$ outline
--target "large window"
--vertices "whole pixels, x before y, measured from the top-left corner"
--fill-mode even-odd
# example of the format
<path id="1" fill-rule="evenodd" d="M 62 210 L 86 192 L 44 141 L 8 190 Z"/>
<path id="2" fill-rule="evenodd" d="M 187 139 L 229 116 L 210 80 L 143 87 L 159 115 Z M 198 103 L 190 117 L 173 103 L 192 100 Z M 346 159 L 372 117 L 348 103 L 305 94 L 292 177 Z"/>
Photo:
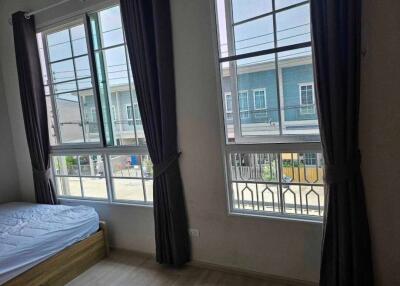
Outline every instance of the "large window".
<path id="1" fill-rule="evenodd" d="M 313 91 L 313 73 L 310 28 L 310 6 L 309 1 L 256 0 L 252 1 L 238 0 L 215 0 L 219 46 L 218 44 L 222 94 L 231 93 L 231 108 L 229 116 L 221 116 L 225 121 L 225 152 L 230 212 L 235 213 L 270 216 L 279 216 L 321 220 L 324 210 L 323 163 L 321 152 L 318 121 Z"/>
<path id="2" fill-rule="evenodd" d="M 58 25 L 37 34 L 46 97 L 52 158 L 53 173 L 59 197 L 98 200 L 129 203 L 152 204 L 152 165 L 148 155 L 142 123 L 137 103 L 135 88 L 126 47 L 119 6 L 115 5 L 95 12 L 82 15 L 69 23 Z"/>

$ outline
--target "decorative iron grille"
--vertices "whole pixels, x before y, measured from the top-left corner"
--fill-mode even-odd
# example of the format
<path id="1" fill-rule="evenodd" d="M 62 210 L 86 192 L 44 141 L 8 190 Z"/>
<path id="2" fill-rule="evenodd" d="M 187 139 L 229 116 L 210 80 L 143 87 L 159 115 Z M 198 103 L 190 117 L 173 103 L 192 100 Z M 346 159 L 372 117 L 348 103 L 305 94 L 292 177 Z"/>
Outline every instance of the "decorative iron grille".
<path id="1" fill-rule="evenodd" d="M 321 219 L 324 213 L 325 191 L 323 181 L 324 165 L 321 153 L 242 153 L 234 152 L 229 154 L 230 173 L 229 176 L 231 191 L 230 198 L 232 211 L 242 213 L 252 213 L 262 215 L 279 215 Z"/>

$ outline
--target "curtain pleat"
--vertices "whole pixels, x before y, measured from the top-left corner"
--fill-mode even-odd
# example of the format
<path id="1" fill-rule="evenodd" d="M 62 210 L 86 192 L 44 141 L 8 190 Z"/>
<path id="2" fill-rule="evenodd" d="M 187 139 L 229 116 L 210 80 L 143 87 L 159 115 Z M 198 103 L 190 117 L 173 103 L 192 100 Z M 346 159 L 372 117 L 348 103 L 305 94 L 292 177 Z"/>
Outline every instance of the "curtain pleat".
<path id="1" fill-rule="evenodd" d="M 45 95 L 39 57 L 34 20 L 34 15 L 28 19 L 24 16 L 24 12 L 20 12 L 13 13 L 12 18 L 15 50 L 19 83 L 20 96 L 27 140 L 32 166 L 35 191 L 36 203 L 51 204 L 57 203 L 54 187 L 50 174 L 50 146 L 49 139 Z"/>
<path id="2" fill-rule="evenodd" d="M 327 204 L 324 222 L 324 230 L 320 276 L 320 286 L 368 286 L 373 285 L 373 276 L 369 229 L 364 196 L 364 190 L 360 165 L 361 161 L 358 140 L 358 128 L 360 84 L 361 0 L 350 1 L 346 0 L 311 0 L 311 16 L 315 70 L 316 96 L 319 117 L 321 138 L 326 168 L 325 180 L 327 193 Z"/>
<path id="3" fill-rule="evenodd" d="M 141 115 L 148 148 L 154 167 L 154 180 L 153 187 L 156 251 L 156 258 L 159 263 L 180 266 L 189 261 L 191 256 L 190 242 L 188 232 L 188 223 L 179 163 L 179 156 L 177 140 L 177 132 L 173 51 L 169 0 L 120 0 L 121 10 L 127 45 L 139 108 Z"/>

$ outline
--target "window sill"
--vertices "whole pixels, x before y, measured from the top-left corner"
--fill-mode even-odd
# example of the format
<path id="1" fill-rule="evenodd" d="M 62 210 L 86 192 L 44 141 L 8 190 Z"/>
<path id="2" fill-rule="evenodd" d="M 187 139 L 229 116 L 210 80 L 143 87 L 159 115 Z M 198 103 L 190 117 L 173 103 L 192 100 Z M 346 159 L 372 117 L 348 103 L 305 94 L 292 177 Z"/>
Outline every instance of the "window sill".
<path id="1" fill-rule="evenodd" d="M 80 199 L 74 198 L 58 197 L 58 201 L 62 203 L 63 202 L 69 202 L 86 204 L 86 203 L 90 204 L 107 205 L 127 206 L 132 207 L 134 207 L 153 208 L 153 204 L 141 204 L 137 202 L 121 201 L 112 201 L 91 199 Z"/>
<path id="2" fill-rule="evenodd" d="M 323 219 L 319 217 L 307 218 L 309 217 L 301 216 L 294 216 L 278 214 L 274 214 L 262 215 L 254 213 L 247 213 L 243 212 L 229 211 L 228 216 L 236 217 L 255 218 L 257 219 L 274 220 L 291 222 L 313 224 L 322 225 L 323 223 Z"/>

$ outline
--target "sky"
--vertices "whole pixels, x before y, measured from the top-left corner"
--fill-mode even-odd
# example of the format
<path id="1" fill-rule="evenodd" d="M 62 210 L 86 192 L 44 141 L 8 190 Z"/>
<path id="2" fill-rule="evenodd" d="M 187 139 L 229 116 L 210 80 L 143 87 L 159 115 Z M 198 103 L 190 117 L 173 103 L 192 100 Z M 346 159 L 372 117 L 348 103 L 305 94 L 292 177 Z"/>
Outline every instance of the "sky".
<path id="1" fill-rule="evenodd" d="M 274 48 L 273 21 L 273 17 L 270 15 L 253 20 L 248 22 L 236 24 L 234 28 L 235 48 L 236 55 L 268 49 Z M 276 18 L 277 42 L 279 47 L 303 42 L 310 41 L 310 26 L 309 3 L 298 7 L 277 13 Z M 272 11 L 272 0 L 232 0 L 233 20 L 235 23 L 268 13 Z M 234 55 L 234 53 L 228 54 L 227 37 L 226 17 L 225 10 L 225 0 L 216 0 L 220 48 L 221 57 Z M 303 2 L 303 0 L 275 0 L 276 9 L 280 9 L 298 3 Z M 280 55 L 280 57 L 290 57 L 299 56 L 301 52 L 305 54 L 309 53 L 309 49 L 302 49 L 304 50 L 293 51 L 292 54 Z M 262 58 L 258 57 L 257 59 L 252 59 L 242 60 L 240 64 L 250 64 L 262 60 L 266 61 L 272 57 L 266 57 Z"/>

